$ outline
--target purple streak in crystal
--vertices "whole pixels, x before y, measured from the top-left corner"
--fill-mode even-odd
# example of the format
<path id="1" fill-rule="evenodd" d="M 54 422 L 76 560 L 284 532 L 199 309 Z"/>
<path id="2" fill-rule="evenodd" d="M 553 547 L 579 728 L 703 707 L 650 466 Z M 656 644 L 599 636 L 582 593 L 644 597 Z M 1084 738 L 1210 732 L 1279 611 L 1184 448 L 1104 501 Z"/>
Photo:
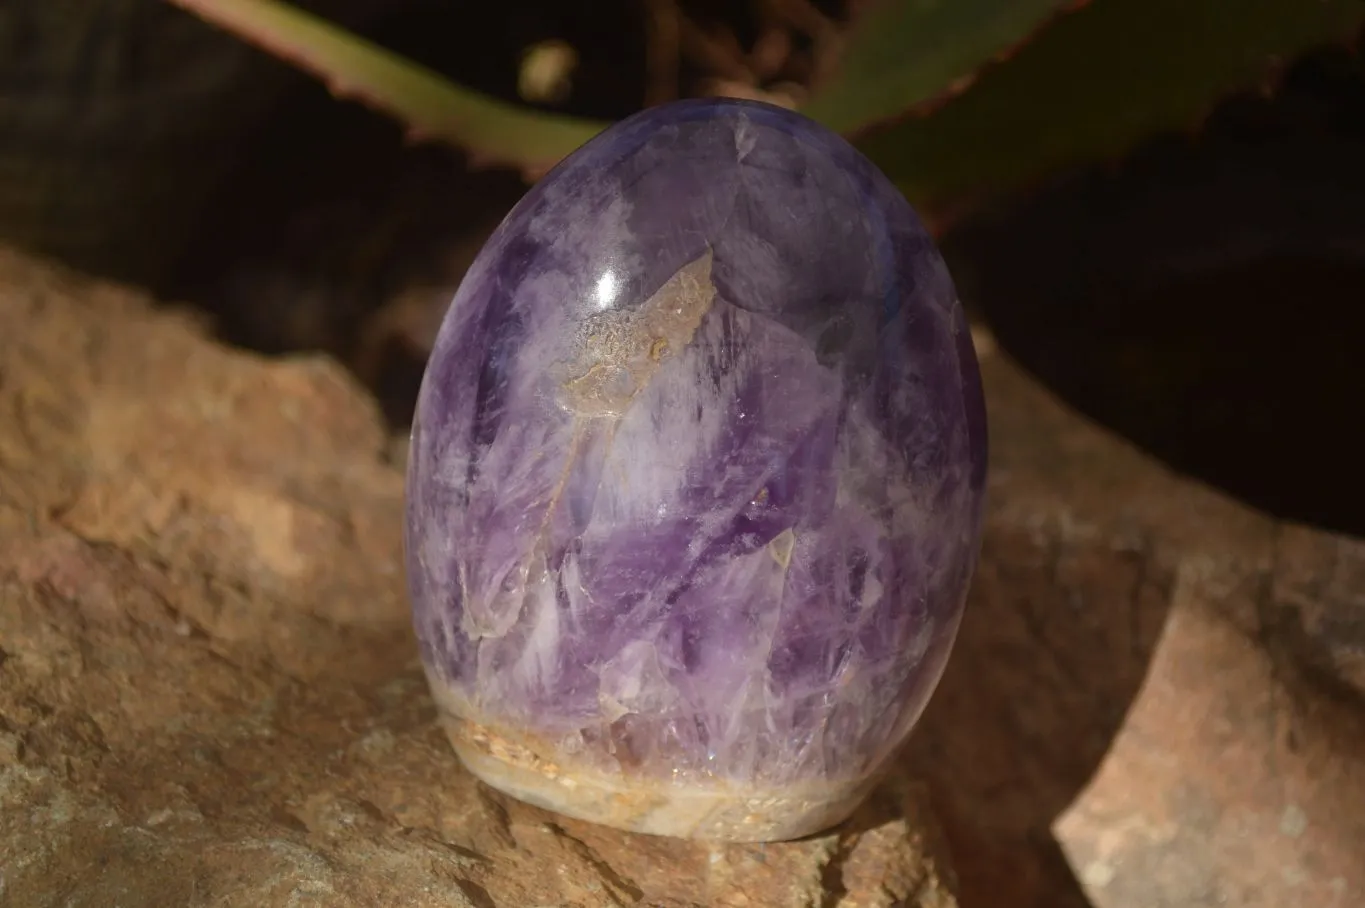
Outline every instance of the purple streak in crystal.
<path id="1" fill-rule="evenodd" d="M 750 101 L 682 101 L 637 114 L 588 143 L 534 187 L 494 233 L 468 273 L 444 321 L 419 398 L 409 468 L 407 540 L 415 625 L 431 682 L 462 759 L 486 782 L 552 809 L 642 831 L 731 838 L 777 838 L 803 834 L 846 815 L 914 723 L 936 684 L 955 635 L 977 551 L 985 476 L 985 418 L 977 362 L 950 276 L 922 223 L 890 183 L 844 140 L 797 114 Z"/>

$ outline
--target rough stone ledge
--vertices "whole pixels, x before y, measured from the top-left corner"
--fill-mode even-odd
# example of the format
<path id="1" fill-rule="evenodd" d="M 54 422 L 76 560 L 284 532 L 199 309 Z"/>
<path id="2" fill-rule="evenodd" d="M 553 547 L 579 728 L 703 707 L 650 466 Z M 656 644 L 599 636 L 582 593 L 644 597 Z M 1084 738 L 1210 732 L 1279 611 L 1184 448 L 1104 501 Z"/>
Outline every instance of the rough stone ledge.
<path id="1" fill-rule="evenodd" d="M 787 845 L 716 847 L 627 835 L 554 816 L 496 795 L 461 771 L 434 717 L 409 630 L 400 561 L 401 462 L 370 401 L 335 364 L 312 358 L 270 360 L 220 348 L 185 315 L 153 311 L 139 297 L 0 250 L 0 856 L 0 906 L 330 905 L 555 906 L 956 906 L 971 908 L 1279 908 L 1365 905 L 1365 658 L 1365 543 L 1275 521 L 1168 471 L 1067 410 L 981 338 L 992 424 L 991 500 L 982 563 L 955 655 L 898 772 L 841 833 Z M 943 820 L 955 872 L 933 817 Z"/>
<path id="2" fill-rule="evenodd" d="M 411 636 L 400 557 L 402 475 L 373 403 L 337 365 L 319 358 L 265 359 L 216 346 L 187 315 L 154 311 L 139 297 L 0 250 L 0 706 L 0 906 L 457 906 L 461 908 L 794 906 L 868 908 L 955 906 L 951 866 L 920 786 L 898 773 L 838 833 L 782 845 L 720 846 L 629 835 L 559 817 L 500 796 L 475 782 L 459 765 L 436 719 Z"/>

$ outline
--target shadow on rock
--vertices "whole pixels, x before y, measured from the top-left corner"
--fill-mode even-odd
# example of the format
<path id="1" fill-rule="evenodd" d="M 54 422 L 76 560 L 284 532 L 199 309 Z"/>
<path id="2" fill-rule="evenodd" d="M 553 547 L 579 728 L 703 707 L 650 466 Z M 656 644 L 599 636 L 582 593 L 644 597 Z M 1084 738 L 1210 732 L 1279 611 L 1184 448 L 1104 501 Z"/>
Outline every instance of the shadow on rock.
<path id="1" fill-rule="evenodd" d="M 910 744 L 908 758 L 913 769 L 930 781 L 942 819 L 951 838 L 966 908 L 1002 905 L 1059 908 L 1089 905 L 1053 837 L 1050 826 L 1085 786 L 1104 757 L 1140 687 L 1167 612 L 1170 578 L 1157 572 L 1144 539 L 1074 538 L 1068 527 L 1056 523 L 1031 526 L 990 520 L 972 597 L 946 674 Z"/>

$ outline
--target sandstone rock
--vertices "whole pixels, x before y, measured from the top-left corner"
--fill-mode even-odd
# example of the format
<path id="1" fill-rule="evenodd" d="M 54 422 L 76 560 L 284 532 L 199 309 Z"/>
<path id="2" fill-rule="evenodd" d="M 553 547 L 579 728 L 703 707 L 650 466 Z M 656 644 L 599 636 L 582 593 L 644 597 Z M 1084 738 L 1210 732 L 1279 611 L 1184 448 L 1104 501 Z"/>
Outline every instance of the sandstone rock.
<path id="1" fill-rule="evenodd" d="M 982 564 L 953 659 L 897 774 L 842 835 L 781 846 L 716 848 L 613 833 L 510 802 L 471 782 L 448 750 L 418 668 L 399 568 L 400 474 L 370 402 L 330 363 L 307 359 L 273 361 L 221 350 L 179 315 L 153 314 L 136 298 L 0 252 L 0 906 L 174 905 L 773 906 L 953 906 L 952 877 L 926 802 L 944 822 L 966 908 L 1285 908 L 1365 905 L 1365 582 L 1365 543 L 1277 522 L 1171 473 L 1060 405 L 981 338 L 994 450 Z"/>
<path id="2" fill-rule="evenodd" d="M 1281 523 L 1171 472 L 1063 407 L 998 353 L 983 357 L 994 450 L 983 558 L 954 654 L 906 759 L 930 785 L 953 846 L 965 906 L 1027 908 L 1284 908 L 1365 905 L 1365 762 L 1365 541 Z"/>
<path id="3" fill-rule="evenodd" d="M 440 727 L 419 666 L 401 567 L 402 478 L 373 403 L 332 362 L 311 358 L 268 360 L 215 346 L 186 316 L 155 312 L 135 296 L 0 251 L 0 805 L 0 906 L 453 906 L 479 908 L 638 906 L 954 906 L 951 868 L 919 785 L 903 773 L 892 776 L 839 833 L 782 845 L 728 847 L 627 835 L 559 817 L 496 795 L 462 771 Z"/>

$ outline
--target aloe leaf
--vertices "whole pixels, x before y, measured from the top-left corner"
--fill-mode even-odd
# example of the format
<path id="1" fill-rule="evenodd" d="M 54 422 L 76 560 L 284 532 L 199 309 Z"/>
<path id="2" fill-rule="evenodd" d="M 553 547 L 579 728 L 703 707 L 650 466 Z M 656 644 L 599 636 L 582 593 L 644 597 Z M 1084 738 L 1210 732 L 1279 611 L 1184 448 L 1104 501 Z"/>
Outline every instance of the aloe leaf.
<path id="1" fill-rule="evenodd" d="M 610 124 L 528 110 L 454 85 L 438 74 L 317 17 L 275 0 L 168 0 L 200 18 L 321 79 L 336 96 L 355 100 L 389 115 L 405 126 L 414 139 L 442 142 L 465 149 L 479 164 L 512 166 L 533 174 L 542 172 Z"/>
<path id="2" fill-rule="evenodd" d="M 872 0 L 847 39 L 841 71 L 802 109 L 804 113 L 848 134 L 900 117 L 861 136 L 858 143 L 918 205 L 938 211 L 967 199 L 1015 189 L 1066 165 L 1121 154 L 1149 134 L 1193 126 L 1220 98 L 1263 77 L 1277 62 L 1315 45 L 1347 39 L 1365 24 L 1365 0 L 1092 0 L 1081 8 L 1054 0 Z M 511 165 L 535 177 L 609 124 L 528 110 L 454 85 L 438 74 L 278 0 L 168 0 L 320 78 L 339 96 L 353 98 L 396 118 L 416 137 L 465 148 L 475 163 Z"/>
<path id="3" fill-rule="evenodd" d="M 803 113 L 840 132 L 855 133 L 886 119 L 902 116 L 910 109 L 932 105 L 967 88 L 982 68 L 1017 47 L 1062 9 L 1075 5 L 1073 0 L 874 0 L 858 15 L 844 42 L 838 72 L 801 108 Z"/>
<path id="4" fill-rule="evenodd" d="M 1117 157 L 1152 134 L 1195 128 L 1220 99 L 1237 90 L 1262 84 L 1283 62 L 1316 46 L 1351 40 L 1365 24 L 1365 3 L 1360 0 L 1094 0 L 1087 6 L 1054 21 L 1005 63 L 987 69 L 971 88 L 924 117 L 911 117 L 862 137 L 858 143 L 915 203 L 930 209 L 961 204 L 963 200 L 1018 189 L 1065 166 Z"/>

